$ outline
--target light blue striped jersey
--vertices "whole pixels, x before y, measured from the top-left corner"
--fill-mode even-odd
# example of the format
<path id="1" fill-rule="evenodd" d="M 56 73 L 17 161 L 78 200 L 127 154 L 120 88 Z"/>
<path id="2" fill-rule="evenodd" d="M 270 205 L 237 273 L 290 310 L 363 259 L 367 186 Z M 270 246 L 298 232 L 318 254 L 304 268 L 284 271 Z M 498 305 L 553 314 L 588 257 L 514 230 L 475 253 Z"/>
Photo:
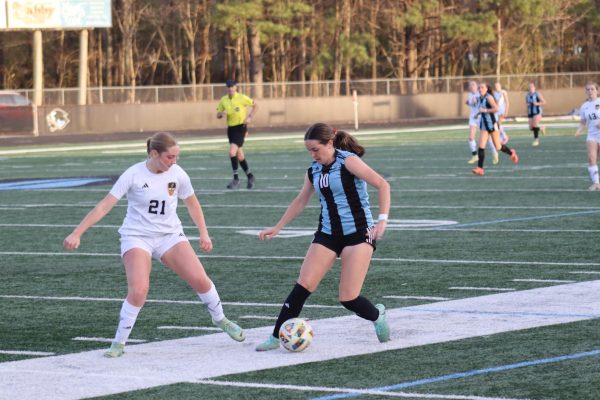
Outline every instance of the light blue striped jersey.
<path id="1" fill-rule="evenodd" d="M 367 182 L 355 176 L 346 169 L 345 164 L 346 158 L 358 156 L 347 151 L 335 149 L 335 160 L 332 164 L 325 166 L 314 161 L 308 171 L 308 177 L 319 197 L 321 208 L 318 230 L 328 235 L 347 235 L 366 230 L 374 224 L 371 212 L 369 208 L 369 197 L 367 191 Z"/>
<path id="2" fill-rule="evenodd" d="M 536 90 L 533 94 L 528 92 L 527 93 L 526 97 L 526 101 L 528 108 L 528 115 L 534 115 L 541 114 L 542 112 L 542 107 L 538 105 L 534 105 L 535 102 L 540 102 L 540 97 L 537 91 Z"/>

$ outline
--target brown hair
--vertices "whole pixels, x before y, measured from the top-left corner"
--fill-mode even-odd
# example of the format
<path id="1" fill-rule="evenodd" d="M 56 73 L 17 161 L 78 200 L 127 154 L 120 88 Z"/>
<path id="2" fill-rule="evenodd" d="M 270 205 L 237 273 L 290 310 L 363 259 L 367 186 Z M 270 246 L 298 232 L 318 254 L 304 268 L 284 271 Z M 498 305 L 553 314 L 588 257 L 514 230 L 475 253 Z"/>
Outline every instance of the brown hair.
<path id="1" fill-rule="evenodd" d="M 365 150 L 352 135 L 344 131 L 338 130 L 324 123 L 316 123 L 307 129 L 303 140 L 316 140 L 323 144 L 327 144 L 331 139 L 333 142 L 333 146 L 337 149 L 353 152 L 354 153 L 361 157 L 365 154 Z"/>
<path id="2" fill-rule="evenodd" d="M 177 145 L 177 141 L 171 133 L 167 132 L 157 132 L 151 137 L 147 139 L 147 153 L 150 154 L 151 150 L 156 150 L 159 154 L 165 152 L 171 147 Z"/>

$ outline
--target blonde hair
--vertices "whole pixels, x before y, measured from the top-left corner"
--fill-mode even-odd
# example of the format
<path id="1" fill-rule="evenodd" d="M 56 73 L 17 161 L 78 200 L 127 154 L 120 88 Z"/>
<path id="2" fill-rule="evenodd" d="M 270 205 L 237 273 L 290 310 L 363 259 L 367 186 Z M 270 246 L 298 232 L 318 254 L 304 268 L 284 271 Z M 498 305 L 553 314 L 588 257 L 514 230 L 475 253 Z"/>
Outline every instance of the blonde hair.
<path id="1" fill-rule="evenodd" d="M 147 139 L 147 153 L 150 154 L 151 150 L 156 150 L 159 154 L 178 144 L 175 138 L 171 133 L 167 132 L 157 132 L 151 137 Z"/>

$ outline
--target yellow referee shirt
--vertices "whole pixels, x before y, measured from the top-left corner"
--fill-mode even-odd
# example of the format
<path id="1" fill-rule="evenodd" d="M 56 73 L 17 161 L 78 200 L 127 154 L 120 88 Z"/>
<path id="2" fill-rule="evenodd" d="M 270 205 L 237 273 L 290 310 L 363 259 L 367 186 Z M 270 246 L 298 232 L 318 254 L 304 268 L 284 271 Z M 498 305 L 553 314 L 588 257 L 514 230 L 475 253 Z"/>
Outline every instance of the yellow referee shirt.
<path id="1" fill-rule="evenodd" d="M 236 92 L 231 99 L 228 94 L 222 97 L 217 107 L 217 112 L 226 112 L 227 116 L 227 126 L 233 126 L 243 124 L 246 118 L 247 112 L 247 107 L 254 107 L 254 101 L 250 97 Z"/>

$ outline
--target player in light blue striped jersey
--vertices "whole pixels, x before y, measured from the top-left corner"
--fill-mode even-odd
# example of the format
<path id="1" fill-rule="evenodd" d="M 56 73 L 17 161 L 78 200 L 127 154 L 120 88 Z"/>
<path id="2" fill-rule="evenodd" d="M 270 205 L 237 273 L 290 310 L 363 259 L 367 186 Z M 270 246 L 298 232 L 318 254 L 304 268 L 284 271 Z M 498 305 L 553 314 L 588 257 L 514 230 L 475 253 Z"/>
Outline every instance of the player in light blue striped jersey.
<path id="1" fill-rule="evenodd" d="M 302 189 L 276 225 L 260 232 L 259 239 L 263 240 L 275 237 L 281 229 L 301 213 L 314 193 L 318 192 L 321 209 L 318 227 L 300 270 L 297 282 L 285 301 L 279 315 L 271 336 L 256 347 L 257 352 L 279 348 L 278 332 L 282 324 L 289 319 L 298 317 L 305 302 L 334 264 L 337 257 L 341 257 L 341 272 L 339 288 L 339 299 L 342 305 L 362 318 L 373 322 L 378 340 L 383 343 L 390 339 L 390 330 L 386 319 L 385 308 L 382 304 L 373 305 L 368 299 L 360 295 L 377 241 L 382 238 L 386 228 L 390 203 L 390 185 L 360 158 L 364 153 L 364 148 L 348 133 L 336 130 L 327 124 L 317 123 L 308 128 L 304 138 L 305 146 L 314 160 L 307 172 Z M 368 205 L 367 183 L 378 190 L 379 216 L 375 222 Z"/>

